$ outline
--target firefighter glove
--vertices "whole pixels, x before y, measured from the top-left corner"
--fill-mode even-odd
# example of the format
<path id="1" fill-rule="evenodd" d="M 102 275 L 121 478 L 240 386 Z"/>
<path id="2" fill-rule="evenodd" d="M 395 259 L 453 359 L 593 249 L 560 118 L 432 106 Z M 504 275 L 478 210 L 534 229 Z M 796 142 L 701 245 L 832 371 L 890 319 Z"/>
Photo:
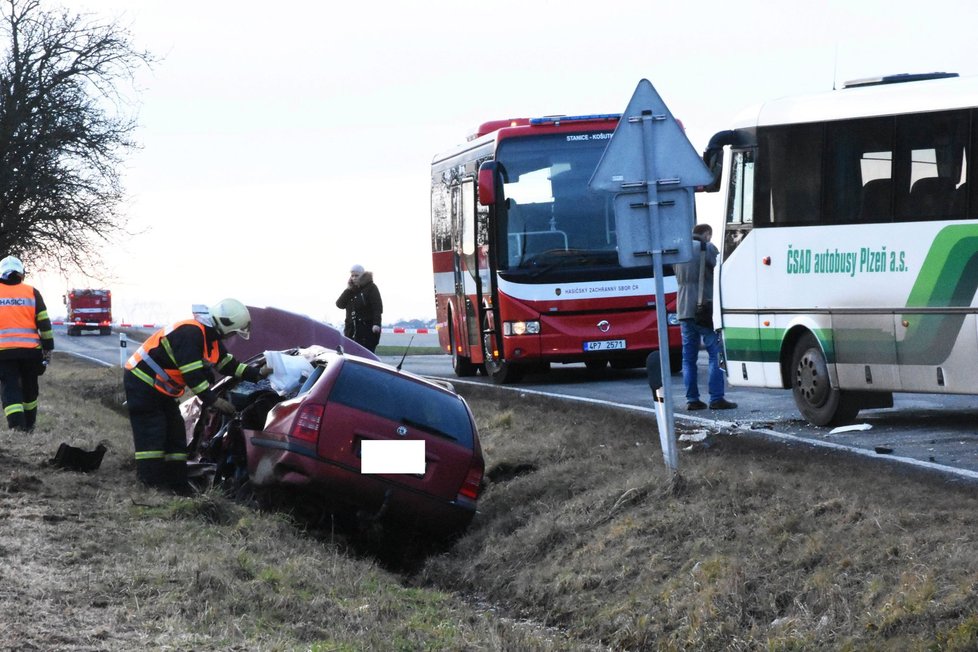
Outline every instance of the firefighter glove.
<path id="1" fill-rule="evenodd" d="M 233 415 L 237 412 L 234 407 L 230 402 L 225 399 L 221 398 L 217 398 L 211 406 L 220 412 L 224 414 L 229 416 Z"/>
<path id="2" fill-rule="evenodd" d="M 269 365 L 265 364 L 259 368 L 259 374 L 263 377 L 267 377 L 273 373 L 273 369 Z"/>

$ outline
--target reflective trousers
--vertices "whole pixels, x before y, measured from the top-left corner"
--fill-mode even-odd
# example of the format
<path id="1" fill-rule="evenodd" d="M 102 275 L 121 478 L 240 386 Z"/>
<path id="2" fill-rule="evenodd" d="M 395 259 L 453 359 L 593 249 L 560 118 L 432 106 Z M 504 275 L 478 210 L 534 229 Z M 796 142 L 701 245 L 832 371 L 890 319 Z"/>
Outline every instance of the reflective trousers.
<path id="1" fill-rule="evenodd" d="M 37 357 L 0 360 L 0 396 L 9 428 L 29 431 L 33 429 L 36 420 L 39 392 L 38 373 L 41 362 L 41 355 L 39 350 Z"/>
<path id="2" fill-rule="evenodd" d="M 128 371 L 124 371 L 124 385 L 132 430 L 138 479 L 143 483 L 150 486 L 173 489 L 182 489 L 187 484 L 187 441 L 185 425 L 176 400 L 157 391 Z"/>

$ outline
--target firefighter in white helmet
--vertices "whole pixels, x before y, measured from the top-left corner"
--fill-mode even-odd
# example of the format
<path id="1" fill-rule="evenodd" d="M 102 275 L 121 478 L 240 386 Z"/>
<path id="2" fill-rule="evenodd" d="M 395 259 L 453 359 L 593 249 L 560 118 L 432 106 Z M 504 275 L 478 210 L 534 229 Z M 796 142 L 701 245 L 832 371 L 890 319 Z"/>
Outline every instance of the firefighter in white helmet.
<path id="1" fill-rule="evenodd" d="M 44 370 L 54 348 L 54 336 L 43 298 L 35 288 L 22 282 L 24 277 L 24 267 L 19 258 L 7 256 L 0 260 L 0 393 L 8 427 L 12 429 L 32 431 L 36 420 L 39 391 L 38 377 Z"/>
<path id="2" fill-rule="evenodd" d="M 187 441 L 184 423 L 178 407 L 178 400 L 188 387 L 205 405 L 231 416 L 235 411 L 230 402 L 217 396 L 211 389 L 212 378 L 210 370 L 254 382 L 271 373 L 271 368 L 244 365 L 229 354 L 221 341 L 236 335 L 248 340 L 252 321 L 247 307 L 236 299 L 225 299 L 208 308 L 202 306 L 194 311 L 194 318 L 178 322 L 156 332 L 130 357 L 125 366 L 124 383 L 133 434 L 138 479 L 146 485 L 182 493 L 190 491 L 187 479 Z"/>

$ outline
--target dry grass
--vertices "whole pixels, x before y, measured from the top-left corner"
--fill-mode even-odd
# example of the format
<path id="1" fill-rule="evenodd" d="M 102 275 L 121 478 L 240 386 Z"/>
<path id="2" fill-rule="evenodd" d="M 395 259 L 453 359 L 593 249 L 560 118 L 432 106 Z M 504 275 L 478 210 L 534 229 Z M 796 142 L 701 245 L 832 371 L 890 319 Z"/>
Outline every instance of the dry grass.
<path id="1" fill-rule="evenodd" d="M 311 536 L 284 514 L 258 512 L 211 492 L 193 499 L 174 498 L 136 486 L 129 423 L 119 406 L 120 371 L 90 366 L 58 355 L 42 382 L 38 427 L 29 435 L 0 429 L 0 650 L 450 650 L 563 649 L 573 645 L 554 632 L 508 621 L 483 608 L 468 605 L 449 592 L 411 587 L 372 561 L 358 556 L 339 534 L 331 541 Z M 61 441 L 89 449 L 102 442 L 109 448 L 100 470 L 88 475 L 54 469 L 48 463 Z"/>
<path id="2" fill-rule="evenodd" d="M 490 398 L 482 388 L 476 406 L 491 477 L 475 525 L 450 554 L 431 559 L 417 581 L 474 593 L 581 637 L 618 649 L 705 650 L 978 650 L 978 533 L 973 523 L 978 504 L 974 486 L 813 449 L 720 434 L 679 457 L 683 486 L 676 492 L 662 461 L 654 420 L 640 415 L 498 392 Z"/>
<path id="3" fill-rule="evenodd" d="M 0 649 L 11 650 L 574 650 L 975 650 L 978 646 L 978 547 L 975 486 L 825 452 L 721 434 L 679 455 L 683 483 L 676 489 L 664 467 L 651 417 L 522 396 L 487 387 L 466 392 L 479 422 L 487 460 L 487 484 L 473 528 L 451 550 L 432 556 L 416 572 L 393 574 L 351 540 L 332 530 L 312 531 L 287 515 L 257 511 L 213 493 L 192 499 L 171 498 L 135 486 L 128 422 L 119 407 L 119 371 L 94 368 L 59 355 L 42 382 L 40 425 L 32 436 L 0 430 Z M 92 475 L 56 471 L 45 464 L 63 440 L 88 449 L 101 442 L 110 448 L 101 469 Z"/>

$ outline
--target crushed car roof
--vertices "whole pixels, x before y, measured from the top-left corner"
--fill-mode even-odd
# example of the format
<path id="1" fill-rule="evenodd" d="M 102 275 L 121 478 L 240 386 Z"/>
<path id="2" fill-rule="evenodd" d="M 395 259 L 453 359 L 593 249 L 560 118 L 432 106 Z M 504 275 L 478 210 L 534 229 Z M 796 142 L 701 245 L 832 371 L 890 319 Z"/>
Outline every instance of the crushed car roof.
<path id="1" fill-rule="evenodd" d="M 239 337 L 232 338 L 226 342 L 227 349 L 239 360 L 243 360 L 268 350 L 284 350 L 318 345 L 335 350 L 337 346 L 342 346 L 344 352 L 373 360 L 380 360 L 377 356 L 351 339 L 345 337 L 342 332 L 324 323 L 307 316 L 275 308 L 263 308 L 248 306 L 252 322 L 250 339 L 246 340 Z"/>

